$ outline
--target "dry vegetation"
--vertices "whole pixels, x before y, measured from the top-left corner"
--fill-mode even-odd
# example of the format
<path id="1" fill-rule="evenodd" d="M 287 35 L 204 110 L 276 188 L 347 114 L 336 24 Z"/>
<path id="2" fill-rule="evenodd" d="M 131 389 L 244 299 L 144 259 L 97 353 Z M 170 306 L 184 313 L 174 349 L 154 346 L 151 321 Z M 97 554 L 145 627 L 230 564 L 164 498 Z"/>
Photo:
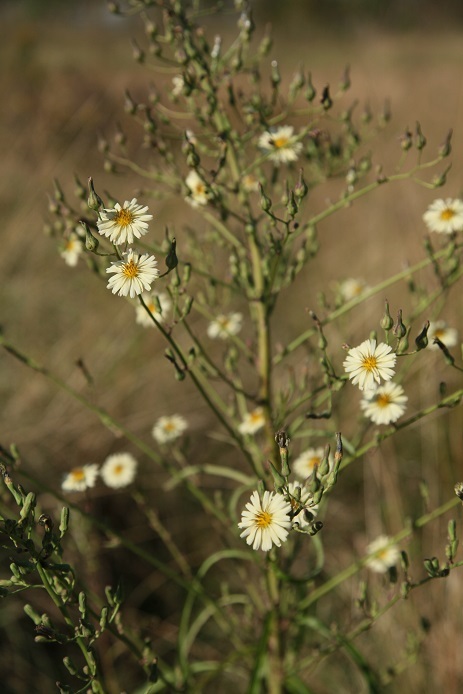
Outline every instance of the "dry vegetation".
<path id="1" fill-rule="evenodd" d="M 146 74 L 130 60 L 129 26 L 116 20 L 107 22 L 101 14 L 85 19 L 76 16 L 39 22 L 17 17 L 6 27 L 0 51 L 3 68 L 0 79 L 4 103 L 0 125 L 2 241 L 1 265 L 1 324 L 7 337 L 145 438 L 158 415 L 177 410 L 187 415 L 191 427 L 189 457 L 201 461 L 207 437 L 207 455 L 213 460 L 220 448 L 209 438 L 210 416 L 188 382 L 176 383 L 164 362 L 162 336 L 135 329 L 133 308 L 114 298 L 88 273 L 66 267 L 56 252 L 55 243 L 42 233 L 53 177 L 70 193 L 75 172 L 83 181 L 92 174 L 99 188 L 129 199 L 140 181 L 105 175 L 95 141 L 99 132 L 112 136 L 115 119 L 124 122 L 122 97 L 125 86 L 142 98 L 146 84 Z M 387 96 L 392 104 L 393 120 L 383 136 L 376 161 L 384 161 L 386 171 L 399 157 L 401 132 L 419 119 L 431 149 L 436 149 L 451 126 L 455 128 L 452 168 L 443 195 L 460 196 L 463 167 L 461 36 L 453 33 L 392 35 L 362 26 L 350 36 L 330 35 L 328 28 L 301 27 L 295 18 L 289 27 L 275 26 L 275 55 L 282 56 L 281 69 L 287 76 L 300 60 L 311 69 L 316 86 L 337 82 L 346 63 L 351 65 L 354 97 L 378 110 Z M 325 533 L 327 560 L 331 569 L 344 567 L 365 544 L 365 526 L 379 534 L 381 512 L 387 518 L 392 532 L 400 529 L 403 518 L 420 512 L 418 486 L 426 480 L 431 508 L 451 496 L 454 482 L 461 478 L 461 410 L 407 430 L 367 456 L 338 483 Z M 436 194 L 409 182 L 401 187 L 386 187 L 319 226 L 322 251 L 309 271 L 280 302 L 277 341 L 307 320 L 306 308 L 316 308 L 320 291 L 330 299 L 334 282 L 348 276 L 362 276 L 370 284 L 423 258 L 423 212 Z M 120 442 L 89 413 L 45 380 L 1 355 L 2 443 L 16 442 L 34 473 L 58 491 L 62 471 L 83 462 L 101 461 L 109 453 L 120 449 Z M 463 685 L 463 667 L 460 655 L 462 586 L 460 570 L 403 602 L 358 643 L 375 667 L 404 659 L 409 632 L 420 632 L 420 617 L 426 617 L 431 624 L 414 668 L 407 669 L 391 686 L 390 692 L 461 692 Z M 52 666 L 61 648 L 34 644 L 18 602 L 7 601 L 0 620 L 4 646 L 0 674 L 4 692 L 53 691 Z M 141 609 L 163 652 L 175 641 L 176 591 L 156 574 L 142 576 L 143 568 L 133 564 L 134 594 L 127 585 L 129 622 Z M 95 592 L 114 578 L 127 556 L 109 546 L 95 557 L 98 533 L 81 523 L 74 531 L 74 548 L 85 555 L 87 580 Z M 159 550 L 127 497 L 97 491 L 84 503 L 129 533 L 132 540 Z M 181 545 L 190 547 L 190 563 L 196 566 L 207 544 L 207 520 L 197 519 L 193 537 L 186 537 L 182 515 L 196 511 L 178 495 L 164 498 L 162 513 L 170 512 L 172 531 Z M 330 342 L 356 344 L 371 323 L 381 318 L 384 297 L 374 297 L 343 323 L 344 334 L 331 331 Z M 427 373 L 414 368 L 411 406 L 433 399 L 441 382 L 457 383 L 437 353 Z M 155 228 L 161 237 L 165 223 L 175 232 L 181 255 L 185 221 L 193 227 L 197 221 L 195 212 L 175 199 L 155 207 Z M 330 657 L 319 667 L 317 694 L 331 694 L 330 682 L 338 680 L 338 692 L 360 692 L 349 663 Z M 444 552 L 447 517 L 423 532 L 420 546 L 409 547 L 412 558 Z M 330 610 L 346 619 L 357 590 L 357 580 L 345 583 L 336 600 L 320 606 L 320 614 L 330 622 Z M 451 292 L 444 317 L 463 332 L 460 297 Z M 388 296 L 393 308 L 407 310 L 408 295 L 404 285 L 395 287 Z M 161 472 L 149 473 L 146 461 L 141 460 L 146 489 L 157 489 L 162 481 Z M 82 357 L 95 381 L 90 388 L 74 362 Z M 39 504 L 50 513 L 59 507 L 51 495 L 42 494 Z M 117 654 L 108 650 L 106 668 Z M 422 567 L 415 562 L 413 572 L 422 573 Z M 313 198 L 314 209 L 325 201 Z"/>

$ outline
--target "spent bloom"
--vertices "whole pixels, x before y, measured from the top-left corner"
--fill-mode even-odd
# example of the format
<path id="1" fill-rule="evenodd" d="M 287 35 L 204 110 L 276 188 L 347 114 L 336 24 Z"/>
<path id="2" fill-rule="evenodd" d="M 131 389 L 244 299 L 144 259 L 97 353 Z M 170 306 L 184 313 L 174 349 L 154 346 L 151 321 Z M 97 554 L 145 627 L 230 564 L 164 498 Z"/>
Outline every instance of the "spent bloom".
<path id="1" fill-rule="evenodd" d="M 237 313 L 222 314 L 218 315 L 209 325 L 207 329 L 207 335 L 212 339 L 218 338 L 224 340 L 232 335 L 236 335 L 240 332 L 242 325 L 242 313 Z"/>
<path id="2" fill-rule="evenodd" d="M 316 448 L 309 448 L 302 452 L 294 461 L 291 465 L 292 470 L 299 479 L 306 480 L 313 472 L 315 467 L 318 467 L 321 463 L 324 457 L 324 447 L 318 447 Z"/>
<path id="3" fill-rule="evenodd" d="M 259 406 L 250 412 L 246 414 L 242 421 L 238 427 L 239 432 L 243 435 L 249 434 L 250 435 L 255 433 L 261 429 L 265 425 L 265 420 L 263 408 Z"/>
<path id="4" fill-rule="evenodd" d="M 104 483 L 109 487 L 114 488 L 119 488 L 127 486 L 134 480 L 138 464 L 136 459 L 129 453 L 119 453 L 108 456 L 103 464 L 100 473 Z"/>
<path id="5" fill-rule="evenodd" d="M 148 207 L 136 204 L 138 199 L 134 198 L 130 201 L 125 201 L 122 206 L 117 202 L 113 209 L 104 209 L 100 214 L 100 218 L 97 222 L 98 231 L 102 235 L 109 238 L 110 242 L 116 245 L 122 244 L 127 242 L 131 244 L 134 242 L 134 238 L 140 238 L 148 232 L 148 222 L 154 217 L 150 214 L 146 214 Z"/>
<path id="6" fill-rule="evenodd" d="M 209 198 L 209 192 L 206 184 L 196 171 L 191 170 L 186 179 L 185 182 L 190 191 L 191 195 L 185 199 L 194 207 L 197 207 L 207 205 Z"/>
<path id="7" fill-rule="evenodd" d="M 367 284 L 364 279 L 358 278 L 349 278 L 342 281 L 339 285 L 339 292 L 341 296 L 344 301 L 349 301 L 359 296 L 365 292 L 369 288 Z"/>
<path id="8" fill-rule="evenodd" d="M 153 292 L 143 292 L 141 297 L 149 311 L 159 323 L 164 321 L 166 313 L 171 309 L 171 301 L 169 295 L 164 292 L 157 294 Z M 138 305 L 136 308 L 136 322 L 145 327 L 154 327 L 155 323 L 151 319 L 143 305 Z"/>
<path id="9" fill-rule="evenodd" d="M 429 327 L 427 335 L 428 339 L 428 348 L 434 350 L 438 351 L 439 349 L 438 345 L 433 343 L 434 338 L 438 338 L 446 347 L 455 347 L 458 343 L 458 333 L 456 329 L 447 326 L 446 322 L 442 320 L 431 321 Z"/>
<path id="10" fill-rule="evenodd" d="M 343 364 L 345 370 L 352 381 L 353 385 L 358 385 L 360 390 L 367 390 L 375 387 L 375 382 L 379 384 L 381 380 L 387 381 L 391 379 L 394 374 L 394 368 L 396 361 L 396 356 L 392 351 L 392 347 L 384 343 L 376 344 L 376 340 L 372 339 L 368 339 L 363 342 L 357 347 L 349 349 L 347 356 Z"/>
<path id="11" fill-rule="evenodd" d="M 296 161 L 302 150 L 302 143 L 297 141 L 297 137 L 293 134 L 295 129 L 291 126 L 282 126 L 265 132 L 259 137 L 258 145 L 264 153 L 268 154 L 268 158 L 277 164 L 284 163 L 288 163 Z"/>
<path id="12" fill-rule="evenodd" d="M 65 242 L 64 246 L 60 252 L 61 257 L 63 258 L 66 264 L 71 267 L 75 267 L 82 252 L 82 244 L 77 234 L 71 233 L 68 238 Z"/>
<path id="13" fill-rule="evenodd" d="M 285 500 L 284 496 L 273 492 L 265 491 L 261 500 L 258 492 L 254 491 L 251 496 L 250 502 L 247 503 L 241 517 L 241 522 L 237 525 L 244 530 L 239 536 L 246 539 L 247 544 L 255 550 L 261 549 L 268 552 L 274 544 L 280 548 L 282 542 L 286 541 L 292 523 L 289 515 L 291 511 L 291 504 Z"/>
<path id="14" fill-rule="evenodd" d="M 187 421 L 180 415 L 176 414 L 169 416 L 161 416 L 156 422 L 152 430 L 152 434 L 156 441 L 161 444 L 172 441 L 180 437 L 187 428 L 188 426 Z"/>
<path id="15" fill-rule="evenodd" d="M 449 234 L 455 231 L 459 231 L 463 229 L 463 200 L 447 198 L 446 200 L 440 199 L 436 199 L 428 208 L 422 217 L 430 231 L 440 233 Z"/>
<path id="16" fill-rule="evenodd" d="M 408 398 L 404 393 L 403 387 L 390 381 L 371 390 L 366 391 L 360 405 L 366 417 L 376 424 L 380 425 L 382 424 L 386 425 L 396 421 L 402 416 L 405 411 Z"/>
<path id="17" fill-rule="evenodd" d="M 390 538 L 385 535 L 380 535 L 372 542 L 367 547 L 367 553 L 369 556 L 365 564 L 373 571 L 379 573 L 385 573 L 388 569 L 396 564 L 400 557 L 400 551 L 397 545 L 392 543 Z"/>
<path id="18" fill-rule="evenodd" d="M 290 482 L 288 485 L 288 490 L 289 502 L 292 508 L 293 524 L 297 524 L 301 528 L 305 528 L 309 525 L 311 520 L 317 515 L 318 509 L 318 504 L 314 504 L 312 493 L 302 484 L 298 482 Z M 300 489 L 300 497 L 298 490 Z"/>
<path id="19" fill-rule="evenodd" d="M 144 290 L 149 291 L 151 288 L 151 284 L 159 275 L 159 271 L 156 267 L 157 263 L 154 256 L 150 256 L 147 254 L 140 255 L 130 248 L 127 252 L 123 253 L 123 261 L 113 262 L 106 272 L 115 274 L 108 281 L 107 288 L 112 290 L 112 293 L 121 296 L 129 295 L 131 299 L 137 295 L 142 294 Z"/>
<path id="20" fill-rule="evenodd" d="M 88 488 L 94 487 L 98 473 L 98 464 L 88 464 L 83 466 L 74 468 L 66 474 L 62 482 L 62 489 L 65 491 L 84 491 Z"/>

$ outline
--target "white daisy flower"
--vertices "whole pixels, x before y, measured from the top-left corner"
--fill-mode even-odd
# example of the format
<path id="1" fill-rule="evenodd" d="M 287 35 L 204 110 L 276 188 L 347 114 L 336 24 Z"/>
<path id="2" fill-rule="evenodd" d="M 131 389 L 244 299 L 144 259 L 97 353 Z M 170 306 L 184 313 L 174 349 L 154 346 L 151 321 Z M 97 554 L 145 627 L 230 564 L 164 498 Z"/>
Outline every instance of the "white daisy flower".
<path id="1" fill-rule="evenodd" d="M 309 448 L 301 453 L 294 461 L 291 465 L 291 469 L 296 476 L 302 480 L 307 479 L 312 473 L 315 467 L 320 465 L 324 457 L 324 447 L 318 447 L 316 448 Z M 331 466 L 331 459 L 330 464 Z"/>
<path id="2" fill-rule="evenodd" d="M 445 201 L 442 199 L 437 199 L 431 204 L 423 215 L 423 219 L 430 231 L 449 234 L 455 231 L 459 231 L 463 229 L 463 200 L 447 198 Z"/>
<path id="3" fill-rule="evenodd" d="M 290 482 L 288 485 L 289 501 L 293 514 L 293 524 L 297 524 L 301 529 L 306 527 L 311 523 L 307 516 L 310 513 L 314 518 L 317 514 L 318 510 L 318 504 L 313 504 L 313 496 L 304 485 L 298 482 Z M 299 489 L 301 490 L 300 497 L 297 491 Z"/>
<path id="4" fill-rule="evenodd" d="M 347 302 L 359 296 L 369 289 L 367 284 L 364 279 L 352 278 L 348 278 L 339 284 L 339 292 L 343 300 Z"/>
<path id="5" fill-rule="evenodd" d="M 249 193 L 253 192 L 257 192 L 259 189 L 259 181 L 253 174 L 247 174 L 242 177 L 241 182 L 242 186 L 245 191 Z"/>
<path id="6" fill-rule="evenodd" d="M 94 487 L 99 470 L 97 464 L 88 464 L 83 466 L 74 468 L 66 474 L 62 482 L 62 489 L 65 491 L 84 491 L 88 488 Z"/>
<path id="7" fill-rule="evenodd" d="M 106 273 L 114 273 L 114 276 L 109 279 L 107 286 L 113 293 L 123 297 L 129 295 L 131 299 L 140 294 L 145 290 L 150 291 L 152 282 L 159 276 L 159 271 L 156 267 L 157 263 L 154 256 L 150 256 L 147 254 L 140 255 L 130 248 L 128 251 L 122 254 L 125 260 L 113 262 L 110 267 L 106 269 Z"/>
<path id="8" fill-rule="evenodd" d="M 282 542 L 286 541 L 291 525 L 289 514 L 291 510 L 291 506 L 281 494 L 265 491 L 261 500 L 258 492 L 254 491 L 241 516 L 241 522 L 237 525 L 244 530 L 239 536 L 246 539 L 247 544 L 255 550 L 261 549 L 268 552 L 274 544 L 280 548 Z"/>
<path id="9" fill-rule="evenodd" d="M 130 201 L 125 201 L 122 207 L 119 203 L 116 203 L 114 209 L 104 209 L 100 214 L 100 218 L 97 222 L 98 231 L 102 235 L 109 238 L 110 242 L 116 245 L 122 244 L 127 242 L 131 244 L 134 242 L 134 238 L 140 238 L 148 232 L 148 222 L 154 217 L 150 214 L 146 214 L 148 207 L 136 204 L 138 199 L 134 198 Z"/>
<path id="10" fill-rule="evenodd" d="M 262 407 L 257 407 L 252 411 L 246 414 L 242 422 L 238 427 L 239 432 L 243 435 L 251 435 L 257 432 L 264 426 L 265 422 L 264 412 Z"/>
<path id="11" fill-rule="evenodd" d="M 364 412 L 365 416 L 378 425 L 384 424 L 385 425 L 396 421 L 402 416 L 405 411 L 408 398 L 404 393 L 403 387 L 390 381 L 384 384 L 366 392 L 360 403 L 361 408 Z"/>
<path id="12" fill-rule="evenodd" d="M 82 252 L 82 244 L 77 234 L 71 233 L 65 243 L 64 248 L 60 252 L 61 257 L 63 258 L 66 264 L 71 267 L 75 267 Z"/>
<path id="13" fill-rule="evenodd" d="M 296 161 L 302 150 L 302 143 L 297 141 L 297 137 L 293 135 L 295 129 L 291 126 L 283 126 L 265 132 L 259 137 L 258 145 L 265 153 L 269 153 L 268 158 L 277 164 L 284 163 L 288 163 Z"/>
<path id="14" fill-rule="evenodd" d="M 343 363 L 344 368 L 352 381 L 353 385 L 358 385 L 360 390 L 367 390 L 373 388 L 375 383 L 380 383 L 381 379 L 387 381 L 391 379 L 394 374 L 394 368 L 397 356 L 392 351 L 392 347 L 384 343 L 376 344 L 376 340 L 372 339 L 367 339 L 358 346 L 349 350 L 346 359 Z"/>
<path id="15" fill-rule="evenodd" d="M 187 428 L 188 426 L 187 422 L 183 416 L 175 414 L 170 416 L 161 416 L 155 424 L 152 430 L 152 435 L 159 444 L 170 442 L 180 437 Z"/>
<path id="16" fill-rule="evenodd" d="M 388 569 L 396 564 L 400 557 L 400 550 L 396 544 L 391 544 L 391 539 L 385 535 L 381 535 L 368 545 L 366 550 L 369 557 L 367 560 L 366 565 L 373 571 L 379 573 L 385 573 Z"/>
<path id="17" fill-rule="evenodd" d="M 210 323 L 207 329 L 207 334 L 210 339 L 220 339 L 224 340 L 232 335 L 236 335 L 240 332 L 242 325 L 242 319 L 243 317 L 241 313 L 231 313 L 227 314 L 220 314 Z"/>
<path id="18" fill-rule="evenodd" d="M 191 193 L 191 195 L 184 199 L 194 207 L 197 207 L 207 205 L 209 200 L 209 192 L 206 184 L 196 171 L 191 170 L 186 179 L 185 182 Z"/>
<path id="19" fill-rule="evenodd" d="M 437 351 L 440 349 L 438 345 L 433 343 L 434 338 L 438 338 L 446 347 L 455 347 L 458 343 L 458 332 L 456 329 L 448 327 L 446 322 L 442 320 L 431 321 L 429 327 L 427 335 L 428 339 L 428 348 Z"/>
<path id="20" fill-rule="evenodd" d="M 130 484 L 135 479 L 138 462 L 130 453 L 118 453 L 108 456 L 102 466 L 100 473 L 104 483 L 109 487 L 114 488 L 121 488 Z"/>
<path id="21" fill-rule="evenodd" d="M 171 307 L 171 301 L 169 295 L 165 292 L 158 294 L 153 292 L 149 293 L 143 292 L 141 296 L 147 308 L 159 323 L 163 322 L 167 313 Z M 144 306 L 138 305 L 136 308 L 136 322 L 144 327 L 154 327 L 154 323 L 148 314 Z"/>

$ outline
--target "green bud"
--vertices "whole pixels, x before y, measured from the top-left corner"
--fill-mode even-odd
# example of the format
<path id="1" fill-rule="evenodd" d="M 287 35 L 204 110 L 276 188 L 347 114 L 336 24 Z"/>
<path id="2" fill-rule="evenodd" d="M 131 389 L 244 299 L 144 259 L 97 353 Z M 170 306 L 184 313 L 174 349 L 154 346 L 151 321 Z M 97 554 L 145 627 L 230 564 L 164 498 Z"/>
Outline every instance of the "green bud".
<path id="1" fill-rule="evenodd" d="M 332 107 L 333 103 L 330 94 L 329 85 L 326 85 L 323 90 L 320 102 L 325 110 L 327 111 L 328 110 Z"/>
<path id="2" fill-rule="evenodd" d="M 394 323 L 392 318 L 389 312 L 389 304 L 387 300 L 385 302 L 385 311 L 383 316 L 380 322 L 381 328 L 387 332 L 390 331 L 393 326 Z"/>
<path id="3" fill-rule="evenodd" d="M 415 340 L 415 344 L 418 351 L 419 351 L 427 347 L 428 343 L 428 339 L 427 334 L 430 324 L 429 319 L 424 325 L 422 330 Z"/>
<path id="4" fill-rule="evenodd" d="M 407 329 L 402 320 L 402 309 L 398 309 L 397 320 L 393 327 L 393 334 L 400 340 L 405 337 L 407 333 Z"/>
<path id="5" fill-rule="evenodd" d="M 401 147 L 403 151 L 408 151 L 412 146 L 413 142 L 412 138 L 412 134 L 409 130 L 408 128 L 407 128 L 401 137 L 400 140 Z"/>
<path id="6" fill-rule="evenodd" d="M 342 76 L 341 80 L 339 84 L 339 89 L 342 91 L 346 91 L 350 88 L 351 84 L 350 75 L 350 67 L 351 66 L 347 65 Z"/>
<path id="7" fill-rule="evenodd" d="M 289 199 L 286 208 L 289 216 L 293 219 L 296 215 L 298 211 L 298 207 L 295 199 L 293 191 L 290 191 Z"/>
<path id="8" fill-rule="evenodd" d="M 278 62 L 274 59 L 271 63 L 271 73 L 270 77 L 272 86 L 275 90 L 277 88 L 281 81 L 281 77 L 278 66 Z"/>
<path id="9" fill-rule="evenodd" d="M 275 489 L 278 493 L 284 488 L 286 484 L 286 480 L 284 476 L 275 468 L 273 464 L 269 460 L 269 467 L 273 478 Z"/>
<path id="10" fill-rule="evenodd" d="M 80 223 L 84 229 L 85 233 L 85 247 L 91 252 L 96 252 L 99 246 L 99 241 L 91 232 L 88 226 L 85 222 L 81 220 Z"/>
<path id="11" fill-rule="evenodd" d="M 425 147 L 427 142 L 426 137 L 423 135 L 420 124 L 417 120 L 416 125 L 415 146 L 420 152 Z"/>
<path id="12" fill-rule="evenodd" d="M 108 606 L 107 608 L 106 606 L 102 608 L 99 622 L 101 630 L 103 631 L 106 627 L 108 619 Z"/>
<path id="13" fill-rule="evenodd" d="M 97 211 L 104 207 L 103 201 L 100 197 L 96 192 L 94 188 L 93 181 L 92 177 L 89 177 L 88 182 L 89 194 L 87 202 L 88 207 L 93 210 Z"/>
<path id="14" fill-rule="evenodd" d="M 312 83 L 312 79 L 310 71 L 307 80 L 307 87 L 305 93 L 305 97 L 307 101 L 312 102 L 316 95 L 316 91 Z"/>
<path id="15" fill-rule="evenodd" d="M 264 57 L 268 55 L 272 47 L 273 43 L 272 39 L 268 36 L 264 36 L 259 46 L 258 52 L 260 57 Z"/>
<path id="16" fill-rule="evenodd" d="M 172 238 L 170 248 L 165 260 L 166 265 L 169 271 L 170 271 L 177 267 L 178 263 L 178 259 L 176 253 L 176 238 Z"/>
<path id="17" fill-rule="evenodd" d="M 272 206 L 272 202 L 271 201 L 265 194 L 263 188 L 261 184 L 259 184 L 260 196 L 260 201 L 261 209 L 265 212 L 269 212 Z"/>
<path id="18" fill-rule="evenodd" d="M 409 568 L 409 558 L 407 552 L 406 552 L 402 550 L 400 553 L 400 559 L 401 567 L 405 574 L 407 572 Z"/>
<path id="19" fill-rule="evenodd" d="M 68 530 L 70 514 L 70 509 L 67 507 L 63 507 L 61 511 L 60 523 L 59 528 L 59 533 L 61 539 Z"/>
<path id="20" fill-rule="evenodd" d="M 85 618 L 87 613 L 87 601 L 86 594 L 82 591 L 81 591 L 78 596 L 79 610 L 83 617 Z"/>
<path id="21" fill-rule="evenodd" d="M 140 64 L 144 63 L 145 58 L 145 54 L 143 50 L 139 47 L 135 39 L 132 39 L 132 51 L 133 59 Z"/>
<path id="22" fill-rule="evenodd" d="M 36 501 L 36 495 L 31 492 L 27 495 L 20 513 L 20 521 L 26 520 L 31 512 L 33 513 L 35 507 Z"/>
<path id="23" fill-rule="evenodd" d="M 294 194 L 297 199 L 301 200 L 306 196 L 308 192 L 308 188 L 303 176 L 303 172 L 302 167 L 299 172 L 299 177 L 297 182 L 294 188 Z"/>
<path id="24" fill-rule="evenodd" d="M 78 670 L 77 668 L 71 659 L 67 656 L 63 658 L 63 663 L 66 668 L 70 674 L 74 676 L 78 674 Z"/>
<path id="25" fill-rule="evenodd" d="M 34 609 L 30 604 L 26 604 L 23 608 L 26 615 L 37 625 L 41 623 L 42 619 L 41 617 Z"/>
<path id="26" fill-rule="evenodd" d="M 125 99 L 124 108 L 125 112 L 129 114 L 129 115 L 133 115 L 136 113 L 137 109 L 137 105 L 133 100 L 128 90 L 126 90 L 125 93 Z"/>
<path id="27" fill-rule="evenodd" d="M 439 148 L 438 152 L 440 157 L 443 158 L 448 157 L 451 152 L 451 140 L 453 133 L 453 129 L 450 129 L 444 141 L 440 147 Z"/>
<path id="28" fill-rule="evenodd" d="M 289 87 L 290 98 L 293 99 L 295 98 L 297 94 L 304 85 L 306 81 L 301 67 L 294 75 L 294 76 Z"/>

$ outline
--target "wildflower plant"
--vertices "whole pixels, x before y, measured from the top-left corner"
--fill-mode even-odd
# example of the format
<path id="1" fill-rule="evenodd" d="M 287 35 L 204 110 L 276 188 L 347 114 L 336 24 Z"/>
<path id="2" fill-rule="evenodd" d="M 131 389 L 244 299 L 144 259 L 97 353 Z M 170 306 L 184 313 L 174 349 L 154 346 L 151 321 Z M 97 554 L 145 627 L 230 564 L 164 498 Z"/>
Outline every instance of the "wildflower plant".
<path id="1" fill-rule="evenodd" d="M 58 183 L 55 191 L 56 245 L 67 263 L 88 269 L 94 293 L 108 290 L 108 311 L 119 312 L 124 300 L 131 304 L 133 326 L 142 340 L 163 339 L 165 366 L 180 389 L 188 380 L 197 397 L 167 408 L 168 398 L 155 387 L 152 397 L 153 423 L 143 437 L 2 337 L 5 351 L 77 399 L 115 435 L 116 452 L 97 463 L 72 469 L 63 481 L 62 491 L 126 495 L 144 517 L 143 527 L 161 541 L 168 560 L 132 540 L 130 531 L 109 529 L 97 506 L 90 510 L 52 490 L 65 503 L 58 532 L 50 516 L 35 517 L 36 495 L 25 491 L 16 478 L 50 492 L 50 487 L 31 477 L 15 449 L 2 448 L 3 480 L 16 510 L 2 518 L 3 547 L 12 553 L 11 576 L 1 580 L 2 595 L 42 586 L 57 610 L 58 627 L 28 604 L 26 611 L 41 638 L 80 650 L 79 664 L 64 663 L 77 691 L 108 692 L 106 681 L 121 664 L 105 669 L 98 657 L 103 632 L 139 665 L 148 691 L 237 691 L 281 693 L 311 691 L 317 683 L 316 664 L 344 650 L 353 655 L 360 676 L 376 692 L 405 666 L 371 669 L 353 641 L 410 592 L 458 567 L 456 523 L 449 521 L 445 559 L 424 559 L 424 575 L 412 577 L 406 545 L 420 530 L 461 502 L 459 495 L 420 515 L 413 506 L 411 524 L 377 506 L 378 533 L 366 528 L 361 548 L 347 540 L 348 565 L 340 567 L 329 559 L 343 496 L 336 485 L 369 464 L 368 456 L 406 429 L 437 413 L 444 417 L 463 397 L 461 383 L 422 407 L 412 395 L 414 369 L 428 370 L 436 357 L 427 347 L 432 326 L 444 367 L 460 378 L 463 368 L 455 337 L 445 340 L 438 314 L 451 288 L 461 279 L 461 200 L 431 203 L 423 220 L 439 241 L 426 237 L 425 256 L 392 275 L 380 267 L 378 281 L 337 282 L 343 299 L 333 307 L 323 298 L 296 317 L 282 343 L 276 310 L 288 311 L 295 281 L 310 276 L 311 263 L 329 264 L 319 232 L 325 220 L 350 206 L 379 187 L 412 180 L 432 191 L 445 183 L 451 135 L 428 159 L 420 126 L 402 136 L 396 169 L 385 173 L 366 146 L 391 118 L 387 107 L 374 123 L 372 115 L 355 118 L 353 103 L 346 103 L 351 77 L 346 69 L 337 88 L 315 85 L 311 74 L 300 68 L 286 85 L 266 34 L 259 41 L 250 6 L 237 0 L 237 33 L 233 40 L 209 37 L 199 22 L 203 11 L 212 12 L 210 2 L 134 2 L 111 4 L 116 13 L 138 14 L 145 30 L 145 48 L 134 42 L 134 59 L 160 74 L 159 82 L 141 98 L 125 92 L 125 114 L 140 130 L 132 151 L 120 125 L 113 145 L 103 137 L 104 170 L 126 177 L 127 190 L 120 202 L 112 199 L 97 175 L 77 188 L 80 201 L 88 202 L 85 214 L 70 203 Z M 179 610 L 171 615 L 168 639 L 148 635 L 143 615 L 124 627 L 122 594 L 116 587 L 96 596 L 64 561 L 64 542 L 81 517 L 179 589 Z M 390 575 L 395 597 L 361 594 L 356 612 L 338 617 L 335 595 L 351 580 L 362 586 L 369 570 Z M 157 216 L 164 200 L 185 207 L 186 228 L 160 228 Z M 179 517 L 193 533 L 192 517 L 207 525 L 207 538 L 191 552 L 178 538 Z M 179 487 L 194 507 L 194 515 L 172 503 L 165 519 L 157 512 L 157 502 Z M 348 320 L 368 300 L 376 302 L 376 318 L 354 333 Z M 407 287 L 394 320 L 385 293 L 397 285 Z M 327 203 L 312 202 L 312 191 L 334 183 L 337 197 L 320 196 Z M 192 425 L 196 408 L 210 412 L 207 432 Z M 420 285 L 419 272 L 432 272 L 432 290 Z M 170 481 L 157 487 L 155 471 L 161 471 Z M 130 171 L 141 177 L 133 197 Z M 412 543 L 412 562 L 421 562 Z M 366 608 L 378 599 L 382 608 Z"/>

